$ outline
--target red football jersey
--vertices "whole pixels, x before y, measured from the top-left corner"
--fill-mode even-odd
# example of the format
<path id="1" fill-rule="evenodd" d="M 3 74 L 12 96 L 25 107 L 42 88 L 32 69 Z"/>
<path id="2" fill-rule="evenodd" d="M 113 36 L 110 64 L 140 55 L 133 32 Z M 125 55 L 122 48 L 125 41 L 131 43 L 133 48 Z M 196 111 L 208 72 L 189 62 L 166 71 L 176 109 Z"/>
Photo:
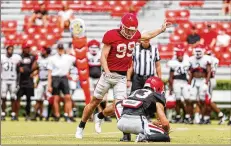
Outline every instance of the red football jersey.
<path id="1" fill-rule="evenodd" d="M 108 66 L 110 71 L 127 71 L 132 61 L 132 52 L 137 42 L 141 37 L 141 34 L 138 30 L 132 39 L 127 39 L 123 37 L 120 33 L 120 29 L 114 29 L 106 32 L 103 38 L 103 41 L 101 41 L 105 44 L 111 45 L 111 47 L 107 60 Z"/>

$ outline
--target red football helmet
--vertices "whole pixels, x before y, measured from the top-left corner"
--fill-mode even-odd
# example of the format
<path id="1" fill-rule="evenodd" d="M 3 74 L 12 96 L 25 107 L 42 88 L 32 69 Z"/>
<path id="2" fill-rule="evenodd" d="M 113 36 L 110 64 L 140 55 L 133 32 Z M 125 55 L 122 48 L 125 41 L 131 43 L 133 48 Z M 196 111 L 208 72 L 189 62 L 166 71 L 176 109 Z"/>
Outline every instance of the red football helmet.
<path id="1" fill-rule="evenodd" d="M 23 43 L 25 44 L 22 44 L 22 49 L 28 49 L 29 47 L 29 50 L 31 46 L 27 43 Z"/>
<path id="2" fill-rule="evenodd" d="M 174 49 L 176 52 L 176 56 L 179 57 L 184 55 L 184 46 L 181 44 L 177 44 L 174 48 Z"/>
<path id="3" fill-rule="evenodd" d="M 164 84 L 162 80 L 160 78 L 153 76 L 154 77 L 149 77 L 146 81 L 144 87 L 149 87 L 154 90 L 154 92 L 161 94 L 165 93 L 164 92 Z"/>
<path id="4" fill-rule="evenodd" d="M 138 26 L 138 21 L 137 17 L 133 14 L 132 13 L 128 13 L 124 15 L 121 20 L 120 33 L 127 39 L 132 39 L 132 38 L 135 34 L 137 30 Z"/>
<path id="5" fill-rule="evenodd" d="M 179 57 L 184 56 L 184 50 L 180 50 L 176 51 L 176 56 Z"/>
<path id="6" fill-rule="evenodd" d="M 96 55 L 100 49 L 100 42 L 99 42 L 96 40 L 92 40 L 88 42 L 88 47 L 89 53 L 93 54 L 91 55 Z"/>

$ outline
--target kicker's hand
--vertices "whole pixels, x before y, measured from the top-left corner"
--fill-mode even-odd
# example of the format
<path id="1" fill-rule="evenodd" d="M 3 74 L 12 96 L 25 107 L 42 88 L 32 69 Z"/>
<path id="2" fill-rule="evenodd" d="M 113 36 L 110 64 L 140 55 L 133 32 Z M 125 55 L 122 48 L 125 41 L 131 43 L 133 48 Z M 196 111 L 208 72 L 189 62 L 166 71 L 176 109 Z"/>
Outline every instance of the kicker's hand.
<path id="1" fill-rule="evenodd" d="M 172 23 L 171 22 L 167 22 L 166 18 L 165 20 L 161 27 L 162 32 L 163 32 L 167 29 L 165 28 L 168 28 L 172 26 Z"/>

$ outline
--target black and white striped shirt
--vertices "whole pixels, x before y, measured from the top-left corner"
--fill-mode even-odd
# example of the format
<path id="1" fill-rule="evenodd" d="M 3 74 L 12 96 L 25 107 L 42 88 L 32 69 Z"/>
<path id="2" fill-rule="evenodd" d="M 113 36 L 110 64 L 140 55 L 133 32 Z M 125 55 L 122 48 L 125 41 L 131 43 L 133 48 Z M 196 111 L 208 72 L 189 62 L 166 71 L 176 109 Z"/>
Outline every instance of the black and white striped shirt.
<path id="1" fill-rule="evenodd" d="M 133 63 L 134 73 L 143 76 L 148 76 L 155 75 L 155 63 L 160 60 L 159 52 L 157 46 L 152 46 L 151 44 L 149 48 L 143 48 L 140 43 L 139 45 L 136 45 L 136 46 L 133 53 Z"/>

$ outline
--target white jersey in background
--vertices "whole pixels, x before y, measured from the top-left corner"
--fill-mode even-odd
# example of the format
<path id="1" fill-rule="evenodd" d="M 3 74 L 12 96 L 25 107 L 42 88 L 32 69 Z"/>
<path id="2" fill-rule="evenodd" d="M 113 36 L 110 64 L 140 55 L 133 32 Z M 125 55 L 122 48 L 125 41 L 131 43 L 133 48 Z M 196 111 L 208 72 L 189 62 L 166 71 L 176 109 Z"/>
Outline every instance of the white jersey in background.
<path id="1" fill-rule="evenodd" d="M 195 56 L 191 56 L 189 59 L 190 64 L 190 68 L 195 71 L 197 70 L 204 71 L 206 70 L 206 66 L 209 64 L 211 64 L 211 60 L 210 56 L 206 55 L 204 55 L 204 56 L 199 59 L 198 60 Z"/>
<path id="2" fill-rule="evenodd" d="M 176 78 L 180 77 L 178 78 L 182 78 L 182 80 L 186 80 L 188 79 L 182 76 L 187 75 L 187 73 L 189 69 L 190 65 L 188 60 L 186 59 L 185 59 L 181 62 L 180 62 L 176 59 L 172 59 L 174 60 L 170 60 L 168 63 L 169 68 L 170 66 L 170 70 L 174 71 L 174 77 Z"/>
<path id="3" fill-rule="evenodd" d="M 89 67 L 90 73 L 90 90 L 92 96 L 94 92 L 94 90 L 101 74 L 101 64 L 100 59 L 101 55 L 101 51 L 99 50 L 96 55 L 92 55 L 89 51 L 87 54 Z M 96 75 L 97 73 L 98 77 L 95 77 L 91 75 Z"/>
<path id="4" fill-rule="evenodd" d="M 47 80 L 48 78 L 48 68 L 47 68 L 49 60 L 49 57 L 45 58 L 44 58 L 41 56 L 39 56 L 37 62 L 39 69 L 39 79 L 42 80 Z"/>
<path id="5" fill-rule="evenodd" d="M 170 72 L 174 72 L 173 81 L 173 91 L 175 95 L 176 99 L 177 100 L 181 100 L 181 97 L 185 98 L 183 99 L 188 99 L 189 97 L 189 90 L 187 78 L 188 72 L 190 66 L 189 61 L 185 59 L 181 62 L 180 63 L 177 59 L 173 59 L 168 62 L 168 66 L 170 67 Z"/>
<path id="6" fill-rule="evenodd" d="M 68 81 L 70 90 L 71 90 L 71 94 L 72 94 L 75 92 L 73 91 L 77 89 L 77 84 L 78 80 L 77 82 L 78 78 L 78 69 L 74 66 L 73 65 L 70 69 L 69 74 L 71 78 L 72 79 Z"/>
<path id="7" fill-rule="evenodd" d="M 9 92 L 12 99 L 16 99 L 17 85 L 16 81 L 17 77 L 17 64 L 22 60 L 21 56 L 17 54 L 13 54 L 11 57 L 7 57 L 6 54 L 1 54 L 1 80 L 2 78 L 1 85 L 1 98 L 6 98 L 7 94 L 7 92 Z"/>
<path id="8" fill-rule="evenodd" d="M 206 84 L 206 79 L 204 78 L 193 78 L 191 82 L 191 91 L 190 96 L 191 100 L 196 101 L 194 100 L 200 100 L 204 101 L 206 96 L 204 95 L 208 94 L 208 86 Z M 211 60 L 210 56 L 206 55 L 205 55 L 198 59 L 194 56 L 190 57 L 189 61 L 190 63 L 191 72 L 202 72 L 206 73 L 207 71 L 206 69 L 208 64 L 211 64 Z M 198 98 L 199 96 L 199 99 Z"/>
<path id="9" fill-rule="evenodd" d="M 93 66 L 101 66 L 100 59 L 101 55 L 101 51 L 98 51 L 96 55 L 93 55 L 89 52 L 87 52 L 87 56 L 89 65 L 90 67 Z"/>
<path id="10" fill-rule="evenodd" d="M 219 62 L 219 60 L 214 56 L 210 56 L 211 60 L 211 76 L 210 81 L 209 92 L 211 96 L 212 94 L 213 89 L 216 87 L 216 81 L 215 76 Z"/>
<path id="11" fill-rule="evenodd" d="M 45 57 L 39 56 L 37 60 L 37 64 L 39 69 L 39 73 L 38 74 L 39 80 L 37 88 L 35 90 L 35 96 L 36 100 L 44 100 L 45 94 L 47 97 L 50 96 L 49 92 L 47 91 L 48 77 L 48 68 L 47 68 L 49 60 L 49 57 L 43 58 Z"/>
<path id="12" fill-rule="evenodd" d="M 13 54 L 12 56 L 8 58 L 6 55 L 7 54 L 1 54 L 1 79 L 4 80 L 16 80 L 17 78 L 17 64 L 22 60 L 21 56 L 17 54 Z"/>
<path id="13" fill-rule="evenodd" d="M 214 77 L 219 63 L 219 60 L 214 56 L 210 56 L 211 61 L 211 65 L 212 77 Z"/>

